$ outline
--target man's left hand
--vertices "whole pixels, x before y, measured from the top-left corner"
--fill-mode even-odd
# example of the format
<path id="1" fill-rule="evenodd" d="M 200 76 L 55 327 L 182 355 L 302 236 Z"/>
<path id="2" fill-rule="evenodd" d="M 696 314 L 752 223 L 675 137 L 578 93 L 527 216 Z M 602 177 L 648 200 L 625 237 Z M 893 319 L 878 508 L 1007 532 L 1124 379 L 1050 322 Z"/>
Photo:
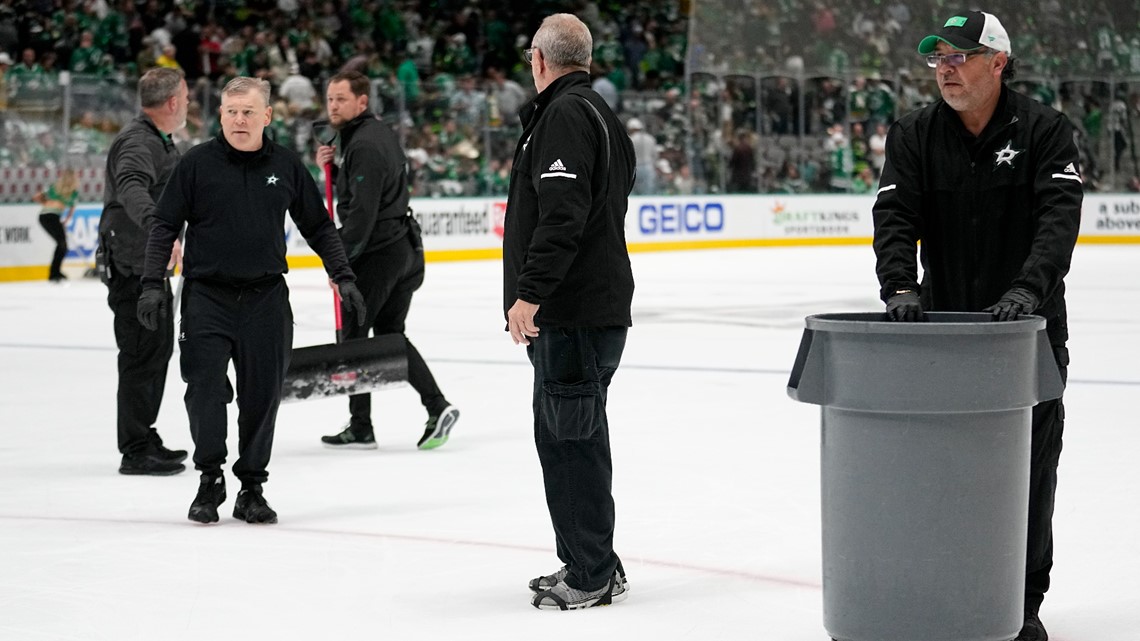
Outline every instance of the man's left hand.
<path id="1" fill-rule="evenodd" d="M 366 309 L 364 299 L 360 291 L 356 286 L 354 282 L 348 281 L 333 285 L 341 299 L 344 308 L 347 313 L 355 317 L 358 326 L 364 326 L 366 319 Z"/>
<path id="2" fill-rule="evenodd" d="M 148 331 L 156 331 L 161 320 L 166 318 L 168 312 L 165 290 L 158 288 L 143 289 L 137 303 L 136 311 L 139 324 Z"/>
<path id="3" fill-rule="evenodd" d="M 534 323 L 534 317 L 539 309 L 540 305 L 517 299 L 507 313 L 508 329 L 515 344 L 530 345 L 528 338 L 538 337 L 539 329 Z"/>
<path id="4" fill-rule="evenodd" d="M 1039 301 L 1033 293 L 1025 289 L 1015 287 L 1005 293 L 998 302 L 982 311 L 991 313 L 995 321 L 1008 321 L 1017 320 L 1021 314 L 1031 314 L 1039 305 Z"/>

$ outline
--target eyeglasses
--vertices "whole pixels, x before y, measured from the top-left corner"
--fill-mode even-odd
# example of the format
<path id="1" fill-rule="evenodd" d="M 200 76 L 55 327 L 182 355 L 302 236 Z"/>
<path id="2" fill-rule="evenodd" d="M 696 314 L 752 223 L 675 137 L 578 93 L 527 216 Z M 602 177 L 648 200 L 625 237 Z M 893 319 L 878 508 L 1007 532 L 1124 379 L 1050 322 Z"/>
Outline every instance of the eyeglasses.
<path id="1" fill-rule="evenodd" d="M 976 51 L 974 52 L 944 54 L 932 54 L 925 57 L 927 65 L 931 68 L 937 68 L 940 63 L 944 62 L 948 65 L 954 67 L 958 66 L 966 62 L 969 57 L 986 53 L 986 51 Z"/>
<path id="2" fill-rule="evenodd" d="M 531 47 L 533 48 L 528 48 L 523 50 L 524 58 L 528 64 L 532 63 L 534 52 L 539 48 L 535 47 Z"/>

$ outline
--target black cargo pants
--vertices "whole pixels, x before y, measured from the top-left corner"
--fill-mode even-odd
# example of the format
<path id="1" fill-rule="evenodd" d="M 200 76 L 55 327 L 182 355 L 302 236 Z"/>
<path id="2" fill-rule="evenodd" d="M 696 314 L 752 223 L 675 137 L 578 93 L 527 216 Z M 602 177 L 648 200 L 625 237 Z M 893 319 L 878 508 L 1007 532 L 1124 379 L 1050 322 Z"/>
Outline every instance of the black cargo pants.
<path id="1" fill-rule="evenodd" d="M 561 329 L 544 326 L 539 337 L 533 338 L 526 351 L 534 367 L 533 405 L 535 441 L 543 473 L 547 503 L 555 533 L 558 557 L 570 568 L 565 581 L 571 588 L 593 590 L 603 587 L 621 562 L 613 550 L 615 508 L 611 492 L 612 466 L 606 406 L 608 387 L 620 362 L 628 330 L 624 327 Z"/>
<path id="2" fill-rule="evenodd" d="M 174 340 L 173 318 L 170 314 L 158 319 L 158 328 L 154 331 L 147 330 L 140 325 L 137 316 L 137 304 L 141 291 L 140 276 L 123 274 L 112 266 L 107 267 L 112 270 L 112 276 L 108 283 L 108 304 L 114 314 L 114 331 L 118 353 L 117 418 L 118 448 L 121 454 L 140 454 L 149 450 L 152 443 L 162 444 L 153 428 L 163 399 L 168 367 L 173 352 Z M 167 309 L 171 309 L 172 297 L 168 280 L 164 285 Z"/>

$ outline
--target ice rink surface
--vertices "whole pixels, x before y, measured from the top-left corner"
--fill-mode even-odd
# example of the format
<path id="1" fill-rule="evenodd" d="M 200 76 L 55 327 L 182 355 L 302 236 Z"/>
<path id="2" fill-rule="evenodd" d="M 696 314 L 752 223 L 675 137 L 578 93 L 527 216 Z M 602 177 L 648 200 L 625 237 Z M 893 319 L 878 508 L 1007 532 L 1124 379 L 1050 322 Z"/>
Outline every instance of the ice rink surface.
<path id="1" fill-rule="evenodd" d="M 194 470 L 166 478 L 120 476 L 115 441 L 116 354 L 104 287 L 97 282 L 0 284 L 0 640 L 392 639 L 461 640 L 598 639 L 824 641 L 820 579 L 819 409 L 791 401 L 784 391 L 806 314 L 879 310 L 872 249 L 861 247 L 757 249 L 635 255 L 634 327 L 609 402 L 618 522 L 615 542 L 631 580 L 630 598 L 616 606 L 562 614 L 531 608 L 527 580 L 558 568 L 532 438 L 531 371 L 523 351 L 502 331 L 500 266 L 497 262 L 429 263 L 426 283 L 414 302 L 407 330 L 462 417 L 448 445 L 425 453 L 414 448 L 426 417 L 411 387 L 383 392 L 373 401 L 379 451 L 330 451 L 318 439 L 339 430 L 348 418 L 345 398 L 282 406 L 266 495 L 281 517 L 278 525 L 252 526 L 230 518 L 238 483 L 226 469 L 231 491 L 218 525 L 200 526 L 185 519 L 199 480 Z M 1072 363 L 1066 396 L 1067 422 L 1057 502 L 1054 584 L 1041 613 L 1054 641 L 1136 641 L 1140 636 L 1140 557 L 1137 553 L 1140 429 L 1131 399 L 1140 396 L 1140 246 L 1078 245 L 1068 281 Z M 299 347 L 332 341 L 330 291 L 319 269 L 289 274 Z M 175 353 L 158 427 L 170 447 L 191 449 Z M 236 406 L 231 405 L 230 462 L 236 455 Z"/>

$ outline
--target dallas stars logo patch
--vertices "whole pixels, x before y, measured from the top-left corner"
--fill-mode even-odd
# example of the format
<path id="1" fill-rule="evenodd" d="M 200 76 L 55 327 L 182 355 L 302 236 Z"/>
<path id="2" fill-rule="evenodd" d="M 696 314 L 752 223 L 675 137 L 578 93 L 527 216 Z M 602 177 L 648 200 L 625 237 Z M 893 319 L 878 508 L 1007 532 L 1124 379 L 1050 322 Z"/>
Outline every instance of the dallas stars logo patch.
<path id="1" fill-rule="evenodd" d="M 266 186 L 274 186 L 278 184 L 279 180 L 280 179 L 273 174 L 267 178 Z"/>
<path id="2" fill-rule="evenodd" d="M 1024 150 L 1018 150 L 1012 149 L 1012 141 L 1010 140 L 1003 149 L 998 150 L 995 154 L 995 169 L 1003 164 L 1013 167 L 1013 162 L 1016 156 L 1024 152 Z"/>

